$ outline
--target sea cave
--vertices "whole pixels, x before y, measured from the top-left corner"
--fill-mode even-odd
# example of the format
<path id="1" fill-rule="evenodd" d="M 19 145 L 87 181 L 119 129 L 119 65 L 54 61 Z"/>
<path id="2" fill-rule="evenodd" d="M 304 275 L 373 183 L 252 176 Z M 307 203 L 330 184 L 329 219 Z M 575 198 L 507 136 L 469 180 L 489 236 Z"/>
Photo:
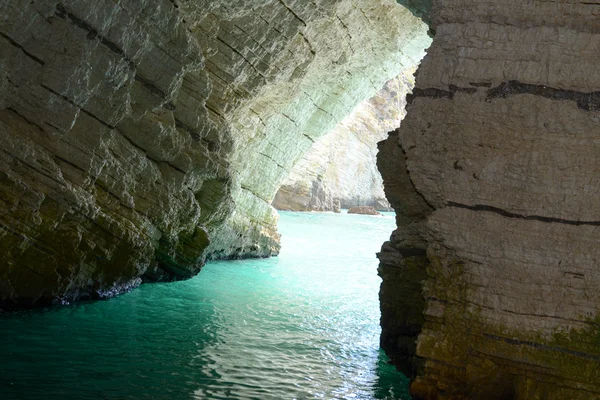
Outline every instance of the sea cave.
<path id="1" fill-rule="evenodd" d="M 158 377 L 192 382 L 185 369 L 193 365 L 219 381 L 219 357 L 233 358 L 255 345 L 289 346 L 289 366 L 310 350 L 328 356 L 335 352 L 316 340 L 328 325 L 340 339 L 353 330 L 341 316 L 361 314 L 360 292 L 335 292 L 335 283 L 349 288 L 364 280 L 379 286 L 377 324 L 363 329 L 380 344 L 363 376 L 360 358 L 350 351 L 354 373 L 330 391 L 318 389 L 318 377 L 303 392 L 280 370 L 280 382 L 255 373 L 245 384 L 253 391 L 243 393 L 207 382 L 185 396 L 160 383 L 145 392 L 89 391 L 84 375 L 69 376 L 72 388 L 81 383 L 80 398 L 297 398 L 551 400 L 600 398 L 600 244 L 600 175 L 596 175 L 600 149 L 600 71 L 597 67 L 600 44 L 600 3 L 579 1 L 419 0 L 214 0 L 0 0 L 0 330 L 6 339 L 0 353 L 0 398 L 69 398 L 70 394 L 50 389 L 62 375 L 43 375 L 61 360 L 69 373 L 92 356 L 58 359 L 21 375 L 14 371 L 35 364 L 36 356 L 59 344 L 83 350 L 95 331 L 116 342 L 106 356 L 134 371 L 148 383 Z M 220 297 L 256 316 L 255 324 L 288 320 L 285 333 L 267 329 L 232 347 L 219 347 L 209 363 L 192 357 L 181 370 L 179 349 L 216 345 L 224 333 L 222 310 L 210 301 Z M 290 307 L 312 306 L 325 325 L 289 312 L 255 308 L 268 298 L 270 279 L 284 283 L 278 290 L 298 290 Z M 167 332 L 148 341 L 157 347 L 141 360 L 126 352 L 143 342 L 130 323 L 137 320 Z M 313 269 L 317 252 L 331 253 L 331 271 L 338 271 L 329 286 L 309 281 L 328 267 Z M 307 277 L 286 267 L 285 234 L 297 239 L 288 252 L 306 260 Z M 294 329 L 307 323 L 316 339 L 303 342 L 308 348 L 291 346 Z M 370 206 L 383 211 L 383 217 L 329 213 L 354 206 Z M 110 361 L 92 374 L 129 385 L 122 369 L 109 369 Z M 327 236 L 305 232 L 305 219 L 340 227 L 339 235 L 323 225 Z M 374 259 L 375 266 L 353 280 L 345 280 L 344 265 L 368 265 Z M 404 394 L 374 378 L 378 373 L 406 388 Z M 241 369 L 270 368 L 258 360 L 237 365 Z M 187 327 L 207 334 L 195 341 L 185 334 Z M 171 354 L 175 364 L 161 363 L 160 354 Z M 160 317 L 151 307 L 164 298 Z M 306 290 L 293 286 L 308 277 Z M 331 289 L 332 297 L 312 301 Z M 237 369 L 226 376 L 238 383 Z M 248 285 L 262 288 L 260 292 L 246 292 Z M 264 280 L 247 275 L 250 269 Z"/>

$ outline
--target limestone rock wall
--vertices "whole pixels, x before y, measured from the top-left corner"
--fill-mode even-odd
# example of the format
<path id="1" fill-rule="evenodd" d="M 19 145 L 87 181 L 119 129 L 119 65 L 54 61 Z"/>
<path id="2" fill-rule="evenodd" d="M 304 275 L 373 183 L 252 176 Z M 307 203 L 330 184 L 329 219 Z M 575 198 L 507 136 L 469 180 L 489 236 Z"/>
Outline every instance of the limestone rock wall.
<path id="1" fill-rule="evenodd" d="M 418 399 L 579 399 L 600 398 L 600 332 L 599 328 L 600 286 L 599 206 L 600 102 L 600 71 L 598 61 L 600 42 L 600 4 L 587 2 L 434 0 L 431 17 L 436 36 L 418 71 L 414 93 L 409 100 L 408 113 L 400 129 L 382 143 L 379 160 L 387 195 L 397 211 L 398 229 L 380 253 L 382 328 L 382 344 L 398 366 L 415 375 L 410 392 Z"/>
<path id="2" fill-rule="evenodd" d="M 317 5 L 303 1 L 259 3 L 262 7 L 249 7 L 245 1 L 236 6 L 245 14 L 239 17 L 229 4 L 223 17 L 217 21 L 212 14 L 199 28 L 202 47 L 222 49 L 213 56 L 210 49 L 206 53 L 209 61 L 215 59 L 207 68 L 218 77 L 215 83 L 214 108 L 210 97 L 208 102 L 220 115 L 228 114 L 236 146 L 231 157 L 231 169 L 236 171 L 232 194 L 236 202 L 236 209 L 214 235 L 210 251 L 220 257 L 238 256 L 240 247 L 245 254 L 266 255 L 262 251 L 252 252 L 256 244 L 275 236 L 276 213 L 270 205 L 280 184 L 292 167 L 321 135 L 329 131 L 361 101 L 373 95 L 388 80 L 395 76 L 404 68 L 417 62 L 428 42 L 423 23 L 393 1 L 337 1 Z M 232 70 L 223 54 L 221 38 L 229 35 L 242 41 L 238 47 L 244 50 L 240 70 Z M 249 239 L 237 246 L 230 246 L 231 238 L 249 230 Z M 287 37 L 290 42 L 285 46 L 280 46 Z M 272 49 L 262 43 L 272 41 Z M 256 93 L 246 96 L 254 86 Z M 236 100 L 241 92 L 246 98 Z M 238 100 L 239 107 L 233 107 Z"/>
<path id="3" fill-rule="evenodd" d="M 415 68 L 409 68 L 390 81 L 372 98 L 363 102 L 331 131 L 317 140 L 303 158 L 295 165 L 277 193 L 273 203 L 275 208 L 283 210 L 306 211 L 329 211 L 361 205 L 373 206 L 380 210 L 387 211 L 390 207 L 383 191 L 383 182 L 376 165 L 377 142 L 384 139 L 389 131 L 397 127 L 405 114 L 406 96 L 414 84 L 413 76 Z"/>
<path id="4" fill-rule="evenodd" d="M 422 22 L 391 0 L 348 0 L 313 2 L 287 0 L 221 1 L 188 0 L 58 1 L 0 0 L 0 307 L 23 306 L 110 295 L 148 280 L 166 280 L 193 277 L 207 257 L 267 256 L 278 252 L 277 216 L 270 203 L 282 179 L 315 139 L 339 122 L 357 103 L 367 98 L 404 67 L 415 63 L 427 41 Z"/>

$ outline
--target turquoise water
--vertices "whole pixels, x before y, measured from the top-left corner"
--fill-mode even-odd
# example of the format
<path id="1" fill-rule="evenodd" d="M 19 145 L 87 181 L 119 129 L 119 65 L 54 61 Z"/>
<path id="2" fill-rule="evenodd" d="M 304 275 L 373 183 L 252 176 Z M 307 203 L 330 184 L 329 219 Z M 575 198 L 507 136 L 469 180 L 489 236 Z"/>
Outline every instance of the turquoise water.
<path id="1" fill-rule="evenodd" d="M 387 363 L 385 355 L 378 349 L 379 327 L 377 260 L 374 256 L 395 226 L 392 213 L 383 217 L 317 213 L 281 213 L 279 229 L 283 236 L 281 254 L 278 258 L 209 263 L 195 279 L 176 283 L 143 285 L 134 291 L 106 301 L 79 304 L 0 317 L 0 399 L 405 399 L 407 380 Z"/>

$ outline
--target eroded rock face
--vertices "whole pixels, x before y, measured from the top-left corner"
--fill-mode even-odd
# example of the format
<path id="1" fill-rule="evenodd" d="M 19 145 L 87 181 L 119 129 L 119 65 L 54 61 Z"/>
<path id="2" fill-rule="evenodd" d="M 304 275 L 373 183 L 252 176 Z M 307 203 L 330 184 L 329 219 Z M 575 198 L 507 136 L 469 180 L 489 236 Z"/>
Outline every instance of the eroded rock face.
<path id="1" fill-rule="evenodd" d="M 598 176 L 600 71 L 597 67 L 600 25 L 597 5 L 583 2 L 547 2 L 440 0 L 433 2 L 432 19 L 436 37 L 418 71 L 416 86 L 401 128 L 380 145 L 379 163 L 388 197 L 397 212 L 398 228 L 380 255 L 382 327 L 382 344 L 397 365 L 416 376 L 410 387 L 416 399 L 583 399 L 600 397 L 600 331 L 598 327 L 600 290 L 598 231 L 600 218 Z"/>
<path id="2" fill-rule="evenodd" d="M 377 142 L 387 137 L 387 132 L 396 128 L 405 115 L 406 95 L 414 85 L 413 75 L 415 67 L 406 70 L 386 84 L 375 96 L 359 105 L 330 132 L 318 139 L 302 159 L 295 165 L 277 193 L 273 202 L 274 207 L 281 210 L 306 211 L 332 211 L 340 208 L 348 208 L 361 205 L 374 207 L 382 211 L 390 211 L 391 207 L 385 197 L 382 178 L 376 166 Z"/>
<path id="3" fill-rule="evenodd" d="M 368 97 L 403 68 L 416 62 L 427 42 L 423 23 L 392 1 L 341 0 L 323 3 L 274 0 L 238 1 L 167 0 L 85 1 L 0 1 L 0 263 L 0 302 L 4 306 L 40 304 L 89 296 L 105 296 L 136 285 L 142 280 L 184 279 L 197 273 L 206 257 L 269 256 L 278 252 L 277 216 L 270 203 L 282 179 L 318 136 L 332 128 L 359 102 Z"/>

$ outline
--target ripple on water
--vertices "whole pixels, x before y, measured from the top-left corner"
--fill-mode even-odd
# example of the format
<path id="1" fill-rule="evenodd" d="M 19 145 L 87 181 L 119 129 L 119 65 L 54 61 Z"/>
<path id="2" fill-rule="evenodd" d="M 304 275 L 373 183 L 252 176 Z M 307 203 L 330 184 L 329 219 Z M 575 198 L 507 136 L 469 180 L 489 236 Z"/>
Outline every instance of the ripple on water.
<path id="1" fill-rule="evenodd" d="M 408 399 L 406 379 L 389 365 L 378 347 L 379 327 L 377 262 L 375 254 L 395 226 L 393 215 L 382 217 L 340 214 L 282 213 L 280 224 L 284 244 L 279 258 L 211 263 L 195 279 L 167 284 L 144 285 L 134 291 L 110 300 L 21 313 L 2 317 L 0 324 L 0 399 L 320 399 Z"/>

